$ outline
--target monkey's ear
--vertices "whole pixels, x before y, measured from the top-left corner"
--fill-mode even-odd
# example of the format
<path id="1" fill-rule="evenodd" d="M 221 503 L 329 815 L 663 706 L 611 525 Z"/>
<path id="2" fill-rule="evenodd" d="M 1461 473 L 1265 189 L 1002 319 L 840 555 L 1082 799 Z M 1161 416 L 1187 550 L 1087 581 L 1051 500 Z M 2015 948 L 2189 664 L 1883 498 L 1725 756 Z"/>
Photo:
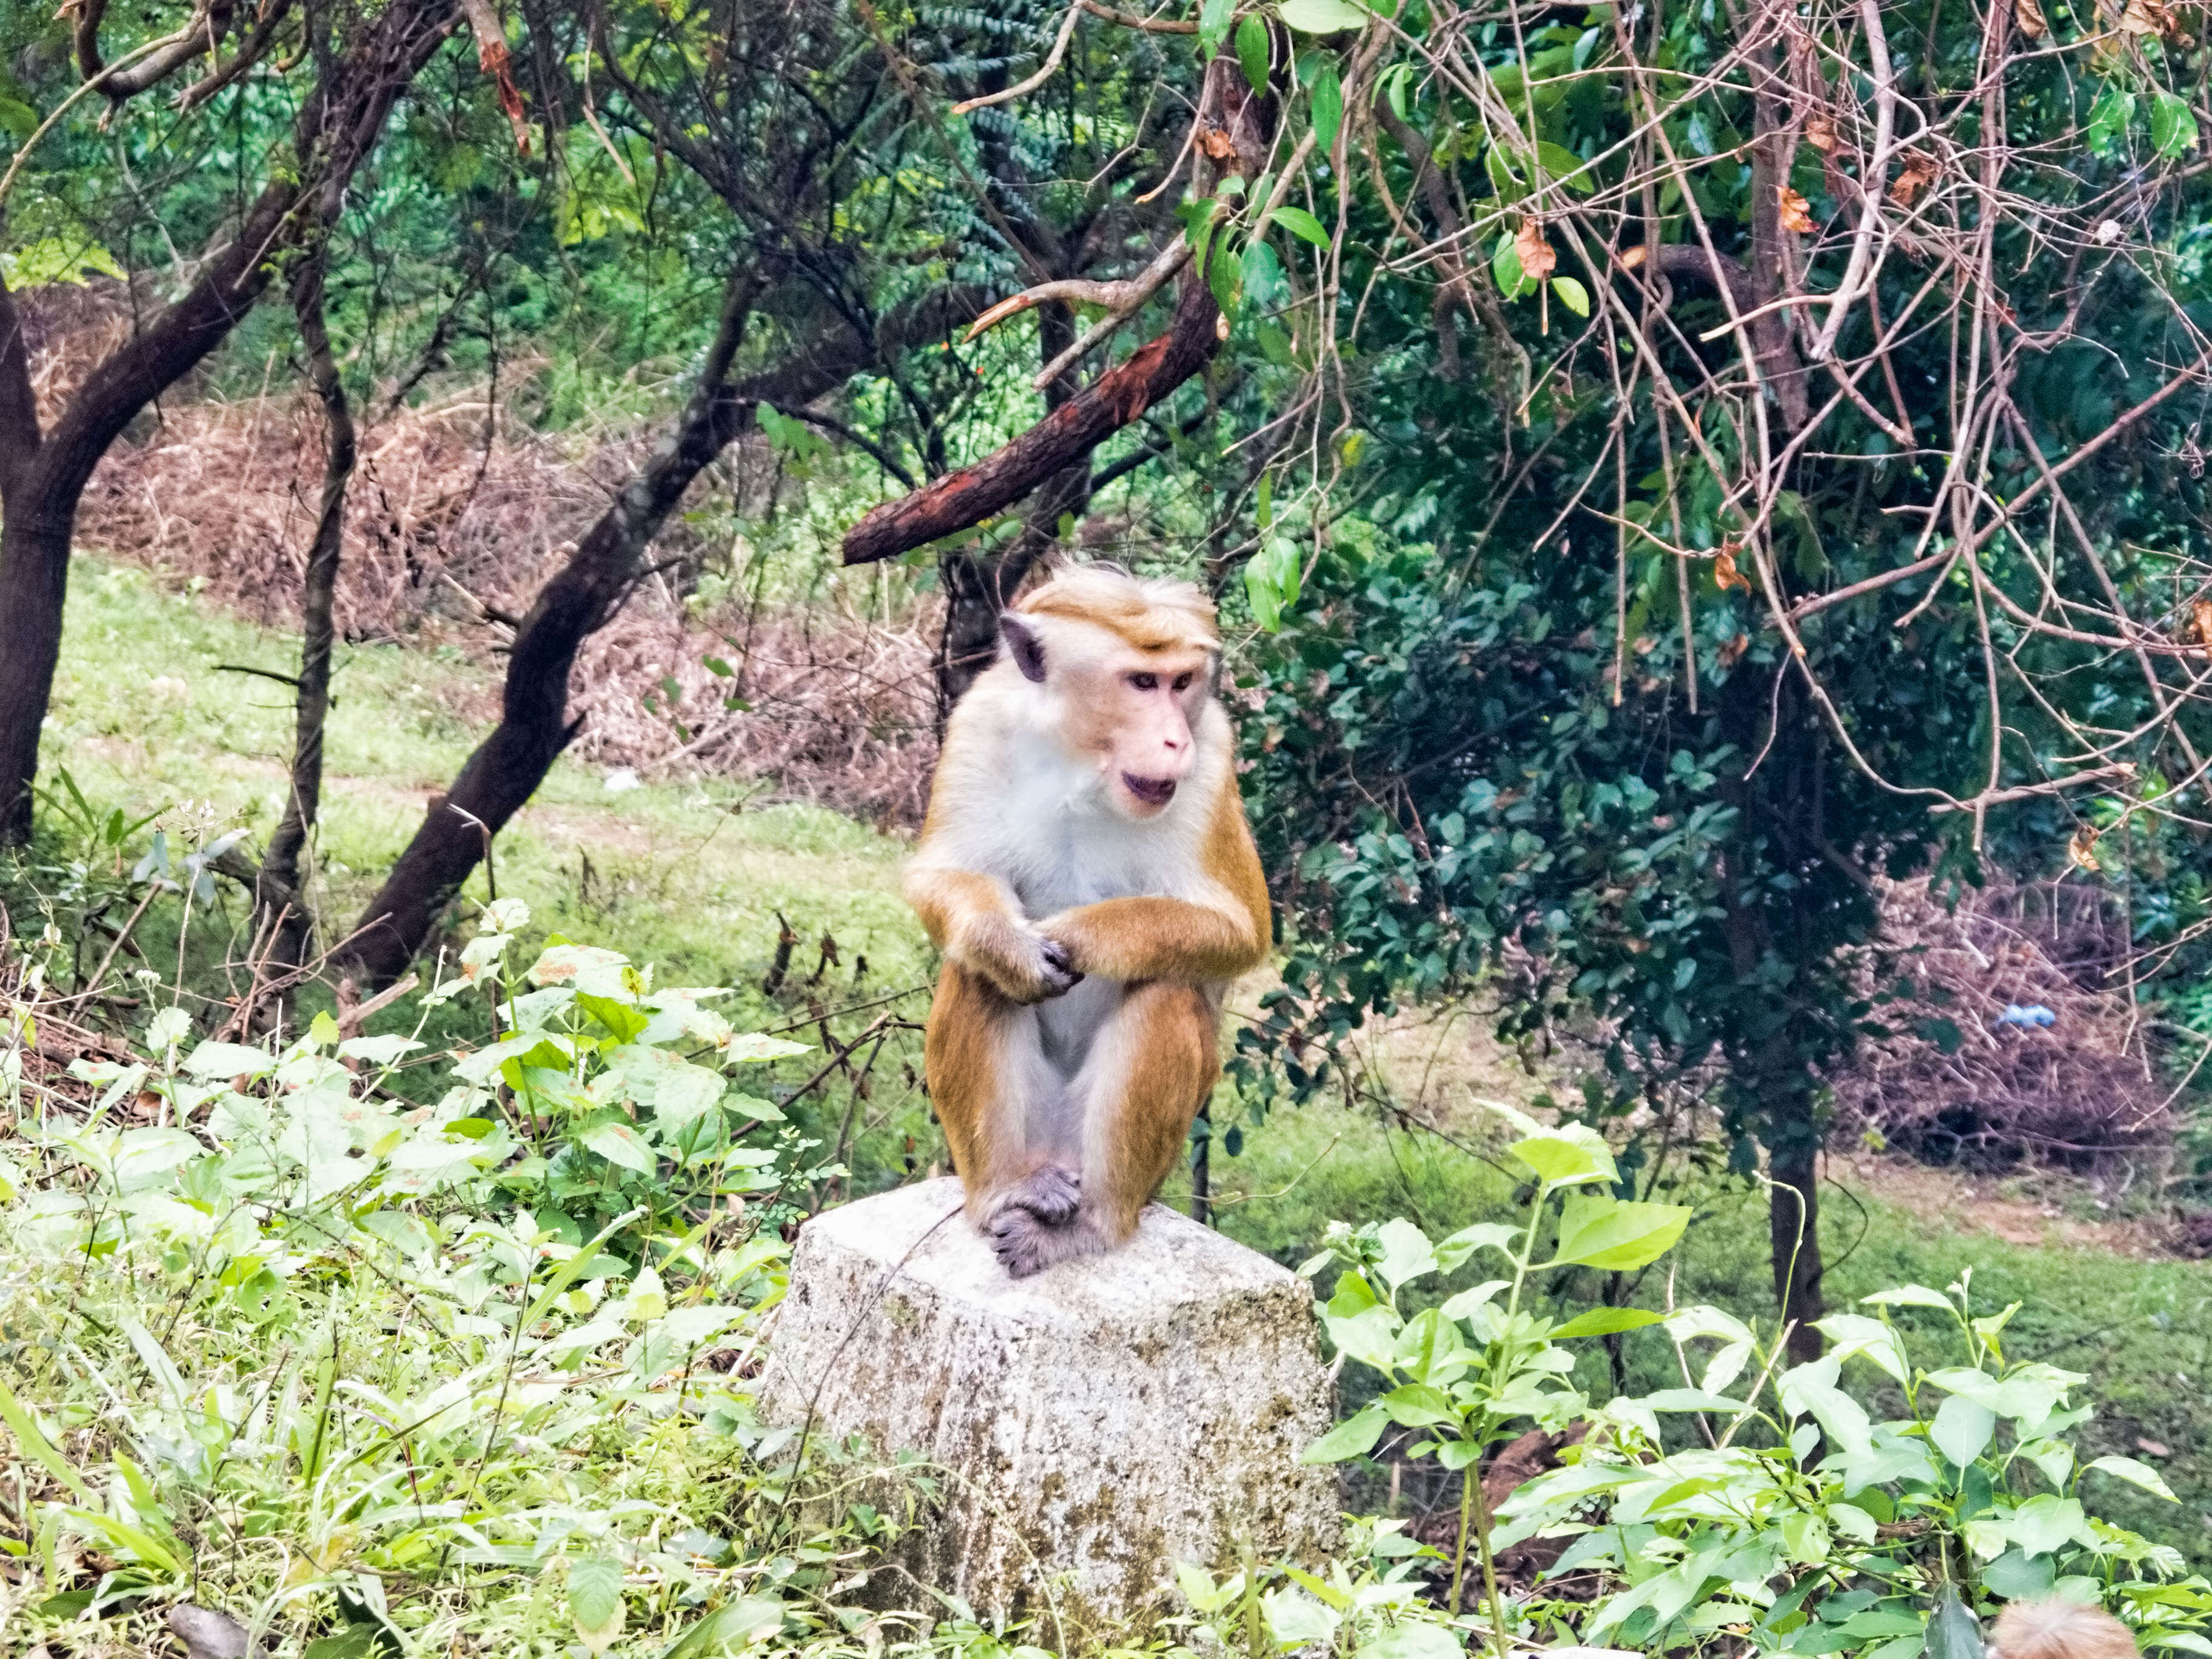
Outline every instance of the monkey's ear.
<path id="1" fill-rule="evenodd" d="M 1223 653 L 1217 650 L 1209 654 L 1206 673 L 1206 696 L 1210 698 L 1218 697 L 1224 664 Z"/>
<path id="2" fill-rule="evenodd" d="M 1034 683 L 1043 683 L 1047 677 L 1043 645 L 1034 629 L 1012 614 L 1007 612 L 1000 617 L 1000 629 L 1012 657 L 1025 678 Z"/>

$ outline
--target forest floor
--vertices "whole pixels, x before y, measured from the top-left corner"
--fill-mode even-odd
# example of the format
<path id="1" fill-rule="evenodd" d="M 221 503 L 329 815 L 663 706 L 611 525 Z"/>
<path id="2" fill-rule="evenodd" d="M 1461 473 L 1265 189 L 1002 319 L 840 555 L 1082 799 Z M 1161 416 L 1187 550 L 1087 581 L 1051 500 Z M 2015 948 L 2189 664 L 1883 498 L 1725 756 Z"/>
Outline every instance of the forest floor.
<path id="1" fill-rule="evenodd" d="M 2178 1509 L 2118 1486 L 2102 1494 L 2111 1515 L 2212 1561 L 2212 1265 L 2174 1259 L 2142 1203 L 2061 1178 L 1975 1176 L 1841 1153 L 1831 1159 L 1821 1230 L 1832 1307 L 1900 1281 L 1943 1286 L 1967 1268 L 1984 1311 L 2021 1300 L 2008 1351 L 2090 1373 L 2100 1411 L 2091 1446 L 2150 1459 L 2183 1499 Z M 773 801 L 757 784 L 721 779 L 641 782 L 564 761 L 497 844 L 500 890 L 527 899 L 539 927 L 615 947 L 685 983 L 757 982 L 786 921 L 804 942 L 794 966 L 825 975 L 823 995 L 918 990 L 929 976 L 926 945 L 896 888 L 904 842 L 811 805 Z M 46 752 L 97 807 L 165 812 L 173 844 L 244 821 L 264 838 L 281 813 L 292 716 L 287 688 L 225 665 L 288 673 L 297 665 L 297 640 L 238 622 L 138 569 L 77 559 Z M 1510 1207 L 1513 1178 L 1483 1155 L 1493 1139 L 1479 1098 L 1532 1099 L 1540 1087 L 1465 1009 L 1422 1016 L 1418 1031 L 1385 1044 L 1383 1069 L 1402 1117 L 1317 1103 L 1245 1127 L 1241 1156 L 1212 1158 L 1217 1224 L 1258 1249 L 1291 1262 L 1308 1255 L 1330 1218 L 1405 1215 L 1441 1231 Z M 490 703 L 490 672 L 453 652 L 342 646 L 331 726 L 319 902 L 331 916 L 352 916 L 481 734 L 460 714 Z M 1686 1243 L 1634 1294 L 1652 1304 L 1711 1300 L 1763 1317 L 1771 1309 L 1763 1194 L 1694 1172 L 1676 1195 L 1698 1206 Z M 1662 1387 L 1674 1356 L 1648 1331 L 1626 1345 L 1631 1376 Z M 927 1120 L 914 1097 L 877 1145 L 905 1139 L 913 1169 L 929 1162 Z M 898 1174 L 885 1158 L 872 1176 L 857 1156 L 855 1185 L 884 1184 Z M 837 963 L 816 961 L 823 935 L 836 941 Z"/>

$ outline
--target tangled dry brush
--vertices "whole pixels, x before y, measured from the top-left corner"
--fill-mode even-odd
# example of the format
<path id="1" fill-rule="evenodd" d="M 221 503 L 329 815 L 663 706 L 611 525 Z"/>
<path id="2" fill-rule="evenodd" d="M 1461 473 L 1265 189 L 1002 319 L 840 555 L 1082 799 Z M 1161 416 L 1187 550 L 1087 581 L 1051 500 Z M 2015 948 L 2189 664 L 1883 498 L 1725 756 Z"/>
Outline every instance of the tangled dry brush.
<path id="1" fill-rule="evenodd" d="M 699 527 L 674 520 L 655 550 L 661 564 L 614 622 L 588 641 L 572 681 L 572 711 L 586 716 L 574 755 L 594 766 L 758 779 L 781 796 L 817 800 L 888 826 L 918 823 L 934 732 L 927 617 L 885 626 L 830 607 L 778 607 L 772 616 L 736 601 L 706 607 L 685 599 L 691 580 L 727 559 Z M 649 428 L 567 441 L 527 430 L 477 389 L 423 404 L 359 410 L 360 456 L 350 491 L 335 623 L 352 644 L 446 643 L 494 664 L 538 588 L 564 561 L 653 440 Z M 83 497 L 78 544 L 187 582 L 252 621 L 294 630 L 323 465 L 321 415 L 311 398 L 287 391 L 228 401 L 189 384 L 137 422 L 110 452 Z M 56 408 L 85 365 L 100 360 L 133 325 L 121 284 L 34 290 L 23 300 L 43 410 Z M 770 462 L 742 445 L 699 491 L 758 493 Z M 487 728 L 498 714 L 497 683 L 487 675 L 477 708 L 461 711 Z M 704 666 L 710 656 L 729 666 L 726 677 Z"/>

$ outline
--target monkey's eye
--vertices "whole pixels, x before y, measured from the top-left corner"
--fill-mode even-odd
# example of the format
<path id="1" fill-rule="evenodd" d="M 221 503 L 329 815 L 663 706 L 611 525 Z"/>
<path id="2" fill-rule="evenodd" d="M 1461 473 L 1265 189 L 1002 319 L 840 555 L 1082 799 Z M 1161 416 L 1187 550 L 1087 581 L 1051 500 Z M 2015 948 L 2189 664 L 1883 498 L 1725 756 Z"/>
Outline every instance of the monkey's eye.
<path id="1" fill-rule="evenodd" d="M 1139 672 L 1128 676 L 1130 684 L 1135 689 L 1141 691 L 1150 691 L 1157 689 L 1159 682 L 1156 674 Z"/>
<path id="2" fill-rule="evenodd" d="M 1190 672 L 1185 672 L 1176 678 L 1172 684 L 1172 690 L 1176 692 L 1180 693 L 1188 690 L 1193 682 L 1194 677 Z"/>

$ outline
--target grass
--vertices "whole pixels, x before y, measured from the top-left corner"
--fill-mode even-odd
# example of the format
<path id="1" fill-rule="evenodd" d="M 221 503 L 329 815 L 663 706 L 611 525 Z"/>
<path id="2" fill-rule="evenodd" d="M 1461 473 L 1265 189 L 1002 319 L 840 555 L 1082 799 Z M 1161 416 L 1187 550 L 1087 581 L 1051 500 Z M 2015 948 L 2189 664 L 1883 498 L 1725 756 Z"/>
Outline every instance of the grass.
<path id="1" fill-rule="evenodd" d="M 563 763 L 498 842 L 501 890 L 530 900 L 539 927 L 617 947 L 672 979 L 749 988 L 731 1016 L 740 1024 L 808 1022 L 846 1042 L 887 1008 L 918 1019 L 920 1000 L 879 1005 L 872 998 L 927 983 L 927 951 L 896 888 L 901 842 L 803 805 L 747 807 L 741 790 L 714 780 L 647 785 L 615 794 L 593 770 Z M 2183 1501 L 2169 1506 L 2117 1486 L 2102 1495 L 2112 1516 L 2212 1563 L 2211 1267 L 2135 1257 L 2049 1232 L 2042 1243 L 1996 1237 L 1966 1210 L 1936 1213 L 1922 1186 L 1887 1197 L 1877 1167 L 1871 1184 L 1832 1191 L 1822 1220 L 1832 1306 L 1899 1281 L 1944 1286 L 1966 1268 L 1988 1307 L 2024 1303 L 2008 1334 L 2014 1352 L 2088 1372 L 2100 1419 L 2087 1432 L 2094 1451 L 2123 1451 L 2157 1463 Z M 46 755 L 97 801 L 164 815 L 179 838 L 244 823 L 265 836 L 280 812 L 291 711 L 281 686 L 218 670 L 224 662 L 289 671 L 297 642 L 215 614 L 137 570 L 78 560 Z M 1241 1158 L 1214 1151 L 1212 1177 L 1222 1230 L 1282 1261 L 1302 1260 L 1330 1220 L 1404 1214 L 1437 1231 L 1511 1212 L 1513 1177 L 1474 1152 L 1336 1107 L 1282 1111 L 1247 1136 Z M 355 915 L 437 790 L 456 772 L 495 702 L 491 675 L 454 654 L 382 646 L 343 647 L 329 741 L 331 774 L 319 897 L 332 916 Z M 797 1114 L 811 1133 L 848 1152 L 855 1174 L 818 1196 L 891 1185 L 943 1157 L 916 1080 L 914 1032 L 894 1025 Z M 1698 1218 L 1671 1261 L 1674 1297 L 1771 1318 L 1763 1194 L 1711 1184 L 1694 1192 Z M 1672 1352 L 1647 1332 L 1623 1345 L 1631 1390 L 1674 1383 Z M 793 986 L 772 999 L 757 990 L 783 924 L 799 935 Z M 823 934 L 835 938 L 841 961 L 813 982 Z M 1667 1293 L 1664 1279 L 1648 1275 L 1633 1298 L 1655 1306 Z M 1492 1091 L 1532 1086 L 1486 1067 Z M 812 1060 L 786 1068 L 787 1084 L 816 1069 Z"/>

